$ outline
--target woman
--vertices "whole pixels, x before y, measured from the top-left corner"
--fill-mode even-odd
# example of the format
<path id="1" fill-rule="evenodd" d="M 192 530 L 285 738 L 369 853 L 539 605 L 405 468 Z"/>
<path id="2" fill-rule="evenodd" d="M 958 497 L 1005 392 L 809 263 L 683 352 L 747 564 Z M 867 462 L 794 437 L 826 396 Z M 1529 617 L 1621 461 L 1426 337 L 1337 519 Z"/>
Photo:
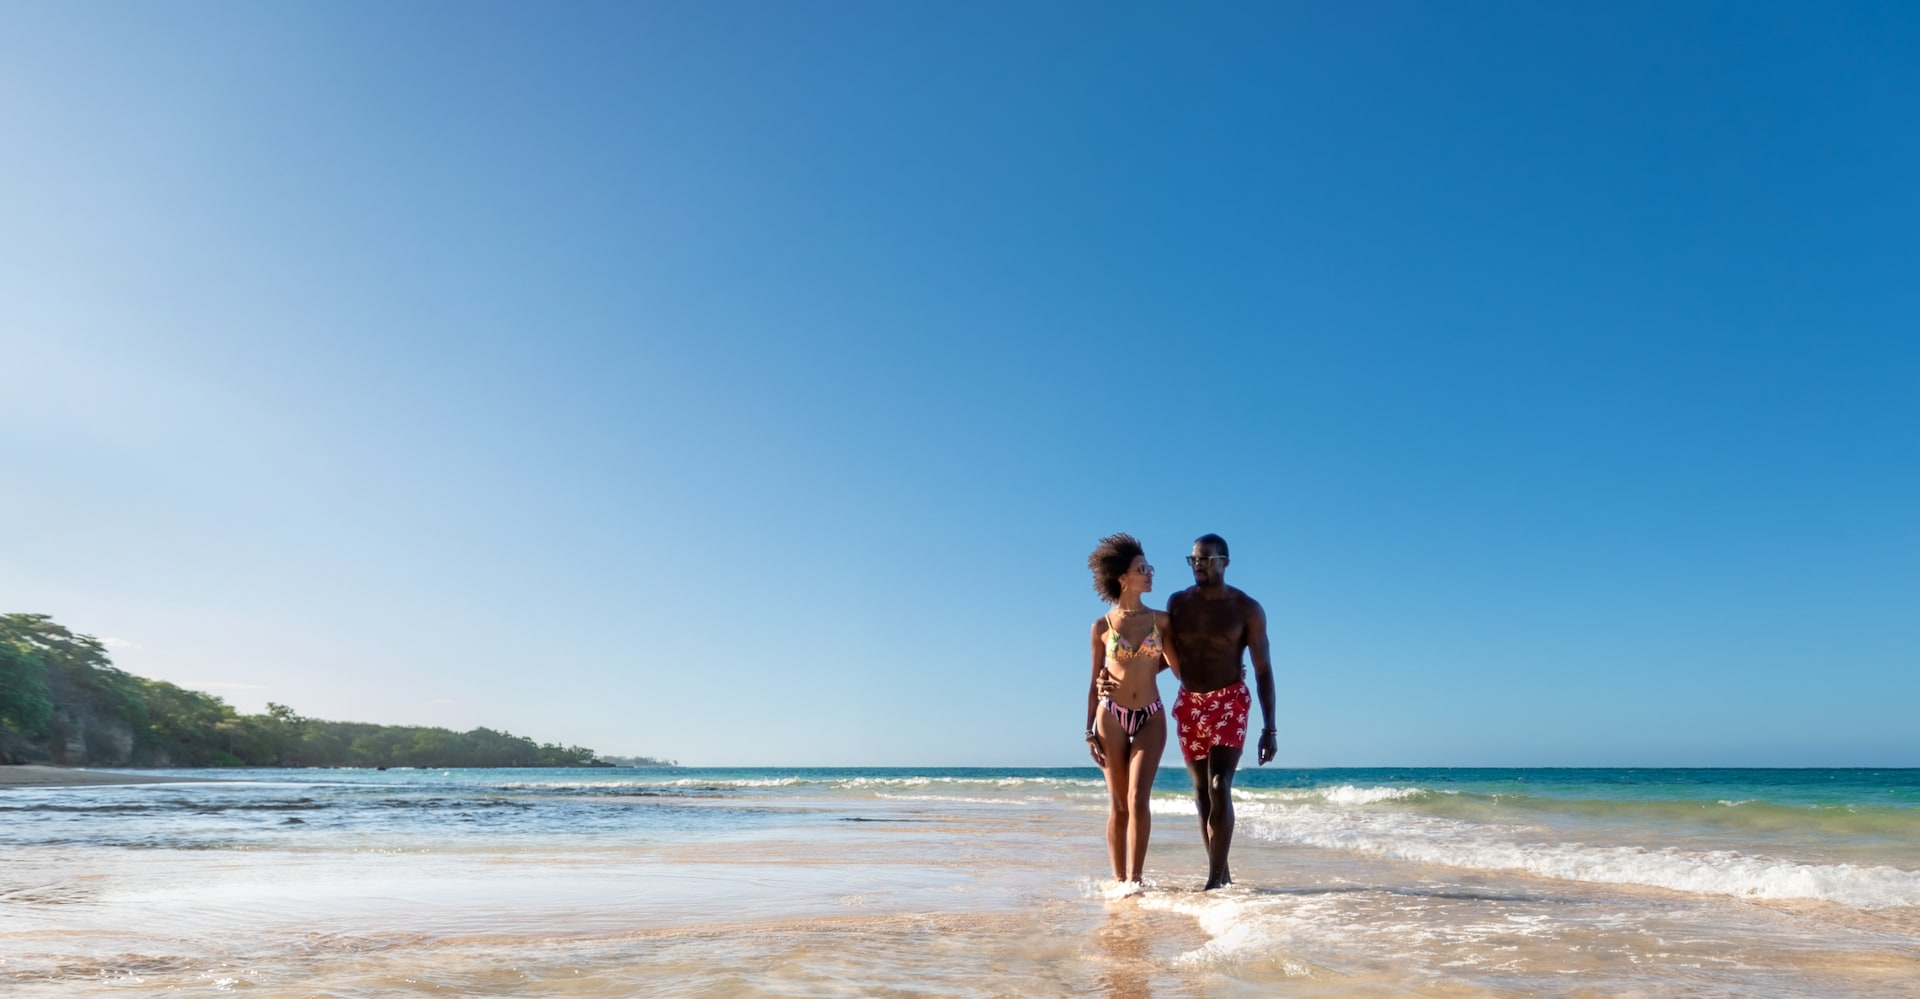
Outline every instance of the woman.
<path id="1" fill-rule="evenodd" d="M 1093 623 L 1091 634 L 1092 671 L 1087 698 L 1087 740 L 1093 760 L 1103 769 L 1110 794 L 1107 840 L 1114 881 L 1137 890 L 1142 877 L 1151 824 L 1149 798 L 1167 736 L 1167 717 L 1157 692 L 1157 672 L 1174 665 L 1163 642 L 1169 626 L 1165 613 L 1143 606 L 1142 596 L 1152 590 L 1153 570 L 1137 540 L 1124 533 L 1103 538 L 1088 559 L 1096 590 L 1113 608 Z M 1104 699 L 1097 691 L 1103 671 L 1112 678 L 1112 690 Z"/>

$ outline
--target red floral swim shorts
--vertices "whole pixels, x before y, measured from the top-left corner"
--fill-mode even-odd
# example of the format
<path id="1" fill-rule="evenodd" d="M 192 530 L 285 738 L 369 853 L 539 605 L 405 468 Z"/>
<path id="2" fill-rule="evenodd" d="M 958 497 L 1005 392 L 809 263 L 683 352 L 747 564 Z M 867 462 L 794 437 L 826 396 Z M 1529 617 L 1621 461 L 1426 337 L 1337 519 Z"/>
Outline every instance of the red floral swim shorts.
<path id="1" fill-rule="evenodd" d="M 1247 731 L 1251 701 L 1249 689 L 1243 680 L 1230 686 L 1205 693 L 1195 693 L 1182 688 L 1176 698 L 1172 712 L 1177 725 L 1178 738 L 1183 756 L 1189 762 L 1204 759 L 1215 746 L 1243 748 Z"/>

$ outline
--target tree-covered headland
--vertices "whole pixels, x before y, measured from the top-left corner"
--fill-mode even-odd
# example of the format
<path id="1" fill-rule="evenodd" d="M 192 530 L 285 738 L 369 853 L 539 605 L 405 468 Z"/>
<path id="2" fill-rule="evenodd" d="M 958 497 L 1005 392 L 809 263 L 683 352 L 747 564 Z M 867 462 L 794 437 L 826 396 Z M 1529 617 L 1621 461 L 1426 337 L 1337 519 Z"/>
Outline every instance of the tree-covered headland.
<path id="1" fill-rule="evenodd" d="M 288 766 L 544 767 L 610 765 L 586 747 L 547 744 L 482 727 L 461 734 L 444 728 L 327 721 L 302 717 L 288 706 L 270 703 L 265 714 L 241 715 L 219 697 L 132 675 L 113 666 L 103 645 L 92 636 L 78 635 L 43 614 L 0 614 L 0 763 L 48 762 L 62 765 L 191 767 Z M 672 765 L 667 761 L 635 757 L 619 759 L 624 766 Z"/>

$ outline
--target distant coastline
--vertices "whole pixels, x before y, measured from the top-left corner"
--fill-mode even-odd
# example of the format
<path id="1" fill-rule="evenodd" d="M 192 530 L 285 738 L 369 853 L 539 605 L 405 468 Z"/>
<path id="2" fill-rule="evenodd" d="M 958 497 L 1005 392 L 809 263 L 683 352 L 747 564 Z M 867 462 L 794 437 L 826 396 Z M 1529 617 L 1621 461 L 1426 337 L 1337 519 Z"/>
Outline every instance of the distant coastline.
<path id="1" fill-rule="evenodd" d="M 0 765 L 0 791 L 12 788 L 51 788 L 196 783 L 221 783 L 226 777 L 195 777 L 141 772 L 144 768 L 120 768 L 109 770 L 35 764 Z M 589 766 L 635 769 L 666 769 L 678 766 L 671 761 L 654 761 L 646 763 L 618 763 L 603 761 Z M 406 769 L 437 769 L 428 767 L 378 767 L 379 770 Z M 630 757 L 622 759 L 653 760 L 649 757 Z"/>
<path id="2" fill-rule="evenodd" d="M 599 760 L 607 766 L 633 768 L 672 768 L 680 766 L 677 761 L 644 756 L 601 756 Z"/>
<path id="3" fill-rule="evenodd" d="M 0 766 L 0 789 L 19 787 L 69 787 L 201 782 L 190 778 L 142 774 L 117 773 L 62 767 L 27 764 Z"/>
<path id="4" fill-rule="evenodd" d="M 394 726 L 305 718 L 286 705 L 270 703 L 265 714 L 240 714 L 219 697 L 132 675 L 113 666 L 100 640 L 75 633 L 42 614 L 0 614 L 0 764 L 127 768 L 346 767 L 362 768 L 671 767 L 674 761 L 645 756 L 602 757 L 589 747 L 544 743 L 483 726 L 464 733 L 432 726 Z"/>

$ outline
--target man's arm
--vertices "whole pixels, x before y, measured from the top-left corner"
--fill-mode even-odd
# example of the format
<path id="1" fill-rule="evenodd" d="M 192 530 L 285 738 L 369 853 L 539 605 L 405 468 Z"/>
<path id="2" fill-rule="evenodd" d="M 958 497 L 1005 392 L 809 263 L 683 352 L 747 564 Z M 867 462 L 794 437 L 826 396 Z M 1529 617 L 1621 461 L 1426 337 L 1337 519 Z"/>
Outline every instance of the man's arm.
<path id="1" fill-rule="evenodd" d="M 1161 635 L 1162 661 L 1160 670 L 1170 669 L 1175 675 L 1177 681 L 1182 675 L 1176 652 L 1171 639 L 1171 615 L 1165 612 L 1155 612 L 1156 623 Z"/>
<path id="2" fill-rule="evenodd" d="M 1253 662 L 1257 694 L 1264 723 L 1258 742 L 1257 761 L 1261 766 L 1270 761 L 1277 755 L 1277 744 L 1274 684 L 1272 672 L 1266 618 L 1262 607 L 1250 597 L 1246 599 L 1249 605 L 1246 628 L 1246 641 Z"/>
<path id="3" fill-rule="evenodd" d="M 1176 606 L 1184 602 L 1185 592 L 1179 591 L 1169 596 L 1166 609 L 1160 617 L 1165 626 L 1161 631 L 1164 665 L 1173 671 L 1177 680 L 1184 681 L 1179 661 L 1179 655 L 1173 622 L 1173 616 Z"/>

